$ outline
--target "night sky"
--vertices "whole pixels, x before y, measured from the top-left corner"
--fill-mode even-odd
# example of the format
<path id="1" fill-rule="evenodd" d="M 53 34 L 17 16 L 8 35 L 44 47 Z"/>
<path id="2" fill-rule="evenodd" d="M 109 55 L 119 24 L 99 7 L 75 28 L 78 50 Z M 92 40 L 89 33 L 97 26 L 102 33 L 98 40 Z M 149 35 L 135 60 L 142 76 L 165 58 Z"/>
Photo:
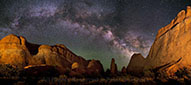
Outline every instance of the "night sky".
<path id="1" fill-rule="evenodd" d="M 81 56 L 87 59 L 96 59 L 101 61 L 105 68 L 108 68 L 110 64 L 111 58 L 115 58 L 119 68 L 123 66 L 127 66 L 131 56 L 135 53 L 140 53 L 146 57 L 153 42 L 158 30 L 168 24 L 177 14 L 180 10 L 184 9 L 191 4 L 191 0 L 0 0 L 0 39 L 9 34 L 13 33 L 20 36 L 24 36 L 29 42 L 39 44 L 46 44 L 50 45 L 59 44 L 64 44 L 72 51 L 76 54 Z"/>

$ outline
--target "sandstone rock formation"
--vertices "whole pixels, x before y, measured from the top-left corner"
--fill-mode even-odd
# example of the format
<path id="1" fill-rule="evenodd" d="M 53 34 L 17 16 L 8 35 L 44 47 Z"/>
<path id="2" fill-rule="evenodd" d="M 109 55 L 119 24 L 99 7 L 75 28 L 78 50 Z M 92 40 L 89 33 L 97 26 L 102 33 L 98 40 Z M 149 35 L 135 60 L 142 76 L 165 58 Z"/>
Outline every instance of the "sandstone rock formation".
<path id="1" fill-rule="evenodd" d="M 178 70 L 185 68 L 190 68 L 191 62 L 191 56 L 190 58 L 191 53 L 189 52 L 191 48 L 191 26 L 191 8 L 188 6 L 186 11 L 184 10 L 181 11 L 173 21 L 168 25 L 161 29 L 160 29 L 154 42 L 150 50 L 149 54 L 146 59 L 146 63 L 147 62 L 144 69 L 146 70 L 160 67 L 159 71 L 164 71 L 168 74 L 166 75 L 174 75 L 174 73 Z"/>
<path id="2" fill-rule="evenodd" d="M 9 64 L 13 66 L 17 66 L 18 67 L 23 68 L 26 66 L 31 65 L 33 66 L 42 65 L 54 66 L 63 74 L 74 69 L 80 69 L 84 68 L 86 73 L 86 69 L 92 70 L 93 69 L 97 71 L 95 72 L 102 72 L 103 70 L 101 63 L 97 63 L 97 61 L 90 61 L 90 62 L 81 57 L 76 55 L 63 45 L 60 44 L 52 46 L 46 45 L 39 45 L 28 43 L 24 37 L 21 37 L 11 34 L 2 39 L 0 42 L 0 64 Z"/>
<path id="3" fill-rule="evenodd" d="M 92 60 L 90 61 L 89 62 L 89 63 L 87 67 L 87 72 L 85 72 L 89 75 L 93 77 L 97 76 L 101 77 L 99 76 L 103 75 L 104 71 L 102 64 L 101 65 L 100 61 L 96 60 Z"/>
<path id="4" fill-rule="evenodd" d="M 140 73 L 144 71 L 143 70 L 145 62 L 145 58 L 140 54 L 134 54 L 131 58 L 129 65 L 127 67 L 127 72 L 131 74 L 137 74 L 135 75 L 140 74 L 142 74 Z"/>
<path id="5" fill-rule="evenodd" d="M 31 56 L 27 48 L 26 49 L 25 40 L 23 37 L 18 37 L 14 35 L 10 34 L 12 35 L 7 36 L 0 41 L 0 63 L 4 64 L 8 64 L 15 65 L 21 67 L 22 67 L 26 66 L 28 61 L 27 62 L 28 58 L 31 58 Z"/>
<path id="6" fill-rule="evenodd" d="M 111 75 L 116 75 L 118 71 L 117 70 L 117 65 L 115 64 L 115 60 L 116 59 L 112 58 L 110 67 L 110 71 Z"/>
<path id="7" fill-rule="evenodd" d="M 29 60 L 29 64 L 32 65 L 44 64 L 58 66 L 62 72 L 66 72 L 66 71 L 71 69 L 71 65 L 75 62 L 77 62 L 80 68 L 81 67 L 86 67 L 88 65 L 88 61 L 87 61 L 81 57 L 78 56 L 73 53 L 63 45 L 47 46 L 49 45 L 42 45 L 38 47 L 38 52 L 37 54 L 32 56 L 33 57 Z"/>
<path id="8" fill-rule="evenodd" d="M 191 56 L 190 58 L 191 52 L 190 53 L 191 47 L 191 7 L 188 6 L 186 10 L 183 10 L 179 13 L 178 14 L 176 18 L 172 20 L 170 24 L 164 27 L 159 30 L 155 40 L 150 50 L 149 54 L 145 60 L 145 64 L 143 63 L 139 63 L 140 65 L 141 66 L 136 66 L 137 62 L 143 62 L 141 61 L 143 60 L 135 59 L 131 59 L 129 66 L 129 67 L 133 68 L 129 71 L 133 71 L 135 72 L 140 71 L 140 72 L 144 70 L 137 70 L 143 68 L 146 73 L 150 71 L 158 72 L 160 73 L 164 73 L 169 76 L 174 76 L 176 72 L 182 69 L 190 69 L 191 67 Z M 131 67 L 132 64 L 135 64 L 136 68 Z M 136 57 L 139 58 L 141 57 Z"/>

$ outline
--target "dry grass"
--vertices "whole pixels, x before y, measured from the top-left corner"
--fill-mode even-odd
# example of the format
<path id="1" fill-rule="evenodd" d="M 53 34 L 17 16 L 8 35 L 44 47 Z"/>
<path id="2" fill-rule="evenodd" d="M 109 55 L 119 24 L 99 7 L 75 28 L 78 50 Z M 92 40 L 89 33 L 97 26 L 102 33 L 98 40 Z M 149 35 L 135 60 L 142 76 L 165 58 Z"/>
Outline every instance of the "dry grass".
<path id="1" fill-rule="evenodd" d="M 108 84 L 143 84 L 141 83 L 146 84 L 154 84 L 153 79 L 149 78 L 141 78 L 129 76 L 121 76 L 110 78 L 67 78 L 67 77 L 63 75 L 59 77 L 45 78 L 46 77 L 42 78 L 25 78 L 27 77 L 19 78 L 0 78 L 0 80 L 7 80 L 12 82 L 12 84 L 19 84 L 23 83 L 25 84 L 29 84 L 34 83 L 32 84 L 37 84 L 41 85 L 42 84 L 47 84 L 45 85 L 49 84 L 60 85 L 65 84 L 63 85 L 67 84 L 68 85 L 73 84 L 71 85 L 76 84 L 81 84 L 79 85 L 89 84 L 97 84 L 95 85 L 99 84 L 100 85 L 105 84 L 103 85 Z"/>
<path id="2" fill-rule="evenodd" d="M 92 84 L 96 85 L 99 84 L 97 85 L 119 84 L 147 84 L 151 85 L 156 84 L 191 84 L 190 81 L 191 80 L 187 80 L 183 78 L 181 78 L 176 80 L 172 79 L 166 80 L 168 81 L 159 80 L 155 80 L 152 78 L 146 77 L 138 78 L 140 77 L 126 76 L 121 76 L 110 78 L 66 78 L 66 76 L 61 76 L 59 77 L 55 77 L 49 78 L 45 77 L 41 78 L 22 78 L 14 77 L 10 78 L 6 77 L 2 77 L 0 78 L 0 82 L 6 83 L 9 84 L 16 84 L 14 85 L 21 84 L 37 84 L 42 85 L 40 84 L 49 85 L 72 85 L 70 84 L 75 85 L 75 84 L 80 85 L 78 84 L 83 85 Z"/>

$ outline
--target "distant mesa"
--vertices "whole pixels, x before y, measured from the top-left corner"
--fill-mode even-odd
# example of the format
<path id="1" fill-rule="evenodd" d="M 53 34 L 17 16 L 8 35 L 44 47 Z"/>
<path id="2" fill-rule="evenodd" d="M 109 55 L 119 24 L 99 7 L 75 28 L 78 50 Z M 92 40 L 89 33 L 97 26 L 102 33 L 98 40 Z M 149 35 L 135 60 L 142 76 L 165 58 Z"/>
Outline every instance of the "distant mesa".
<path id="1" fill-rule="evenodd" d="M 89 73 L 88 76 L 94 75 L 95 76 L 99 75 L 100 73 L 101 75 L 104 70 L 102 65 L 99 61 L 95 60 L 85 60 L 85 59 L 81 57 L 76 55 L 68 49 L 68 48 L 61 44 L 59 44 L 52 46 L 46 45 L 42 45 L 32 44 L 28 42 L 27 41 L 24 37 L 20 36 L 17 36 L 13 34 L 11 34 L 7 36 L 0 40 L 0 64 L 9 64 L 17 67 L 26 69 L 27 75 L 31 75 L 27 69 L 31 69 L 35 68 L 39 73 L 43 70 L 40 70 L 38 69 L 51 70 L 49 71 L 53 70 L 52 66 L 57 68 L 56 69 L 59 71 L 60 74 L 64 74 L 68 73 L 68 75 L 72 74 L 70 75 L 76 74 L 81 75 L 85 73 Z M 91 74 L 93 70 L 95 74 Z"/>
<path id="2" fill-rule="evenodd" d="M 159 30 L 155 40 L 150 50 L 149 54 L 145 59 L 139 54 L 137 54 L 133 55 L 131 60 L 128 66 L 127 71 L 127 72 L 134 73 L 143 73 L 146 75 L 150 75 L 150 73 L 155 72 L 153 73 L 158 73 L 163 75 L 167 75 L 168 77 L 172 76 L 176 76 L 178 71 L 191 69 L 191 51 L 190 53 L 191 47 L 191 8 L 189 5 L 186 10 L 182 10 L 182 11 L 178 13 L 177 17 L 174 17 L 176 18 L 172 20 L 170 24 L 164 27 Z"/>

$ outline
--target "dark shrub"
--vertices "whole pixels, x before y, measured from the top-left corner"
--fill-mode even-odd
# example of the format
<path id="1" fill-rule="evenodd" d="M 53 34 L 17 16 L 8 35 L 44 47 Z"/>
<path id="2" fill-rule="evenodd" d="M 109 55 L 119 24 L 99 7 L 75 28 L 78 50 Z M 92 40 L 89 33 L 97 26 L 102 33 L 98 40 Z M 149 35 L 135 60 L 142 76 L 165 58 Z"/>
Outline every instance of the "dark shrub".
<path id="1" fill-rule="evenodd" d="M 0 77 L 6 77 L 19 76 L 21 69 L 20 69 L 16 67 L 11 66 L 13 65 L 7 64 L 0 64 Z"/>

